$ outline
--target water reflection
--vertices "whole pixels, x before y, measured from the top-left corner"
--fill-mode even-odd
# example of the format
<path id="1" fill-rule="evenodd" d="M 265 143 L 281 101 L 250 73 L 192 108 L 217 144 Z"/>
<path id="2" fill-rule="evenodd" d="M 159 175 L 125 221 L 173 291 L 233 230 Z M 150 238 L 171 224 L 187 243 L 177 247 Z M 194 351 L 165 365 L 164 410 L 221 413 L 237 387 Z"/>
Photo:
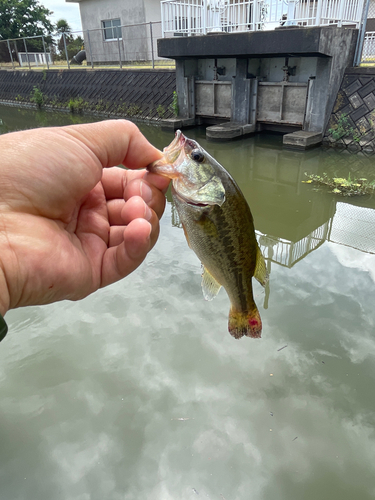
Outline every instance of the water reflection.
<path id="1" fill-rule="evenodd" d="M 350 199 L 338 198 L 324 190 L 317 191 L 302 182 L 305 172 L 347 175 L 349 168 L 362 173 L 370 168 L 366 158 L 345 163 L 342 155 L 317 150 L 304 153 L 284 152 L 277 136 L 258 137 L 228 144 L 206 144 L 203 130 L 197 129 L 187 132 L 230 169 L 243 190 L 251 206 L 260 240 L 272 249 L 271 301 L 267 311 L 262 311 L 263 340 L 236 341 L 227 333 L 228 298 L 224 292 L 208 304 L 201 295 L 199 261 L 188 247 L 169 202 L 162 222 L 160 240 L 144 264 L 127 279 L 76 303 L 66 302 L 11 311 L 6 315 L 11 332 L 0 346 L 0 498 L 38 500 L 141 500 L 146 499 L 165 500 L 207 498 L 224 500 L 332 500 L 372 500 L 375 496 L 375 404 L 372 381 L 375 373 L 375 343 L 374 336 L 375 256 L 367 252 L 373 251 L 373 213 L 375 205 L 371 198 Z M 143 127 L 146 136 L 160 148 L 171 142 L 171 135 L 152 127 Z M 283 258 L 276 258 L 279 240 L 285 244 Z M 22 117 L 14 126 L 34 123 L 30 117 Z M 254 287 L 257 302 L 264 292 L 259 285 Z"/>
<path id="2" fill-rule="evenodd" d="M 301 182 L 306 178 L 305 173 L 316 173 L 329 172 L 336 177 L 345 169 L 359 177 L 364 175 L 371 176 L 373 167 L 367 157 L 351 155 L 348 163 L 343 164 L 343 155 L 338 152 L 315 150 L 306 153 L 286 151 L 281 148 L 276 137 L 270 137 L 268 141 L 254 140 L 249 146 L 241 144 L 229 153 L 227 145 L 205 144 L 205 137 L 196 137 L 233 175 L 241 187 L 252 209 L 255 220 L 258 242 L 271 270 L 271 262 L 286 267 L 290 268 L 318 248 L 326 241 L 348 246 L 369 253 L 375 253 L 375 200 L 369 196 L 351 199 L 331 195 L 325 187 L 318 189 L 311 185 L 306 186 Z M 169 196 L 172 206 L 172 224 L 181 228 L 180 222 L 171 196 Z M 235 155 L 235 161 L 229 155 Z"/>

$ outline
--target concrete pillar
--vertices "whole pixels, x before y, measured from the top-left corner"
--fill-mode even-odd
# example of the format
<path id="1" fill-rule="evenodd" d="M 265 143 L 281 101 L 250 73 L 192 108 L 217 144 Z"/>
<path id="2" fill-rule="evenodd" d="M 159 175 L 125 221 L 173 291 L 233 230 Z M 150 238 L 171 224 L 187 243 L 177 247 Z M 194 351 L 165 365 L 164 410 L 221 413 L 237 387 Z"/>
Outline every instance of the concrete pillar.
<path id="1" fill-rule="evenodd" d="M 189 112 L 188 93 L 186 87 L 185 73 L 184 66 L 184 60 L 178 59 L 176 61 L 176 89 L 178 102 L 179 114 L 179 118 L 189 118 Z"/>
<path id="2" fill-rule="evenodd" d="M 190 68 L 186 61 L 177 59 L 176 62 L 176 88 L 179 111 L 178 119 L 190 119 L 195 118 L 195 83 L 194 68 Z"/>
<path id="3" fill-rule="evenodd" d="M 332 58 L 318 58 L 316 69 L 316 78 L 310 82 L 309 89 L 308 99 L 306 108 L 304 128 L 305 131 L 323 133 L 325 128 L 326 120 L 327 94 L 329 93 L 330 83 L 330 71 L 332 63 Z"/>
<path id="4" fill-rule="evenodd" d="M 247 77 L 247 58 L 236 58 L 236 75 L 232 81 L 232 106 L 231 115 L 232 113 L 231 121 L 240 124 L 246 124 L 250 123 L 250 103 L 251 97 L 250 92 L 251 88 L 250 81 Z"/>

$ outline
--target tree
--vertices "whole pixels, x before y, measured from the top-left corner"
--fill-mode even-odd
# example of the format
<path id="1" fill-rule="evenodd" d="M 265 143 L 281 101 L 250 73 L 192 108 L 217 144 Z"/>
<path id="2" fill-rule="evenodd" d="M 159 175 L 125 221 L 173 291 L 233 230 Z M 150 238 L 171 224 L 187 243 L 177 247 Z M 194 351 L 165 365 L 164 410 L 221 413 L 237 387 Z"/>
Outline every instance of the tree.
<path id="1" fill-rule="evenodd" d="M 60 52 L 60 57 L 65 59 L 66 56 L 65 51 L 64 40 L 63 36 L 65 36 L 65 41 L 68 55 L 68 59 L 72 59 L 72 57 L 78 53 L 83 47 L 84 41 L 81 36 L 74 37 L 71 33 L 71 27 L 65 19 L 59 19 L 56 24 L 56 32 L 61 35 L 60 39 L 58 43 L 58 48 Z"/>
<path id="2" fill-rule="evenodd" d="M 78 35 L 75 39 L 70 42 L 67 48 L 68 54 L 69 59 L 72 59 L 78 52 L 84 48 L 84 41 L 82 37 Z"/>
<path id="3" fill-rule="evenodd" d="M 48 35 L 53 32 L 54 26 L 47 17 L 53 13 L 38 2 L 38 0 L 0 0 L 0 39 L 6 40 L 7 39 L 41 35 Z"/>
<path id="4" fill-rule="evenodd" d="M 52 39 L 49 35 L 53 32 L 54 27 L 48 17 L 53 13 L 46 8 L 36 0 L 0 0 L 0 40 L 4 40 L 18 38 L 45 35 L 47 44 L 51 43 Z M 27 39 L 27 46 L 29 51 L 39 52 L 43 50 L 43 44 L 41 38 Z M 23 42 L 12 43 L 16 50 L 23 51 Z"/>
<path id="5" fill-rule="evenodd" d="M 65 19 L 59 19 L 56 24 L 56 32 L 59 34 L 65 33 L 66 34 L 70 34 L 72 30 L 71 29 L 70 25 L 68 23 Z"/>
<path id="6" fill-rule="evenodd" d="M 61 57 L 65 57 L 65 56 L 64 35 L 65 37 L 65 42 L 67 46 L 72 40 L 73 42 L 74 37 L 70 36 L 71 31 L 71 27 L 65 19 L 59 19 L 56 24 L 56 32 L 61 35 L 61 36 L 58 43 L 58 49 L 60 52 Z"/>

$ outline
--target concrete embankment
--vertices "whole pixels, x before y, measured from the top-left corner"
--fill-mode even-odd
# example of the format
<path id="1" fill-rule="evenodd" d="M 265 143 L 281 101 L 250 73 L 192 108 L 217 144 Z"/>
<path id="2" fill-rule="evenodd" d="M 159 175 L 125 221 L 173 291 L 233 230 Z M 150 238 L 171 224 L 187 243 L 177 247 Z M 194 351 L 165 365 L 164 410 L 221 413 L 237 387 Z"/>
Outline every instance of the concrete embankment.
<path id="1" fill-rule="evenodd" d="M 346 69 L 323 140 L 324 145 L 343 149 L 347 149 L 352 152 L 362 152 L 366 154 L 371 155 L 375 153 L 375 68 L 371 67 L 357 68 Z"/>
<path id="2" fill-rule="evenodd" d="M 62 70 L 52 69 L 40 71 L 0 71 L 0 100 L 4 103 L 16 103 L 22 105 L 39 105 L 60 109 L 66 109 L 77 113 L 81 112 L 105 114 L 109 116 L 118 116 L 131 118 L 137 120 L 158 121 L 175 117 L 175 111 L 173 104 L 175 86 L 175 70 L 110 70 L 106 69 L 90 70 L 77 69 L 69 70 Z"/>

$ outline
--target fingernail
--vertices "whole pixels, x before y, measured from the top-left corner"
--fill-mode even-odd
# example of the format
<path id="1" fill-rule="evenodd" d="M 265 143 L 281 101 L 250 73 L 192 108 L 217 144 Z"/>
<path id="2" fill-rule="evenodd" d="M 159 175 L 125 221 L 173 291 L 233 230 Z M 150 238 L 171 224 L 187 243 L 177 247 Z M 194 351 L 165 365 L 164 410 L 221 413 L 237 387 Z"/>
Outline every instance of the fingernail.
<path id="1" fill-rule="evenodd" d="M 144 217 L 147 221 L 151 221 L 150 220 L 152 216 L 152 210 L 147 206 L 149 205 L 145 205 L 145 212 Z"/>
<path id="2" fill-rule="evenodd" d="M 152 197 L 152 191 L 150 187 L 143 181 L 141 181 L 140 186 L 140 192 L 141 196 L 146 203 L 148 203 L 151 201 Z"/>

